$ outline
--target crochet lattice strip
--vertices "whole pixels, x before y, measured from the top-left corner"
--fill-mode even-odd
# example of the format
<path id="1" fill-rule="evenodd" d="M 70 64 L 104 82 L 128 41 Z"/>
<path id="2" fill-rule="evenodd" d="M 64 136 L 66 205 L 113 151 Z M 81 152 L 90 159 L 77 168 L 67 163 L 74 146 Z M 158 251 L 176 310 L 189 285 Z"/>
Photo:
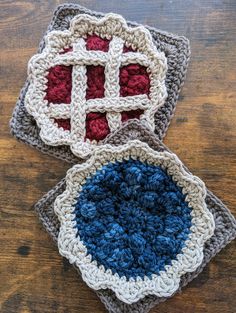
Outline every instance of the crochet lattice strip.
<path id="1" fill-rule="evenodd" d="M 97 144 L 96 140 L 97 136 L 91 140 L 86 137 L 86 118 L 93 106 L 96 112 L 101 113 L 100 108 L 106 113 L 106 118 L 110 132 L 119 128 L 122 122 L 121 113 L 125 111 L 129 111 L 142 108 L 143 112 L 139 117 L 153 130 L 155 126 L 154 114 L 164 103 L 167 95 L 165 83 L 165 77 L 167 69 L 166 58 L 164 54 L 157 50 L 147 29 L 141 26 L 130 28 L 121 16 L 109 13 L 100 19 L 85 14 L 75 17 L 71 22 L 69 30 L 63 31 L 51 31 L 45 38 L 45 47 L 41 54 L 34 55 L 29 62 L 28 71 L 30 84 L 25 99 L 25 106 L 29 113 L 35 118 L 40 130 L 40 136 L 47 145 L 69 145 L 73 153 L 82 158 L 90 154 Z M 145 67 L 150 79 L 150 86 L 148 95 L 143 94 L 140 74 L 132 77 L 127 70 L 127 84 L 133 93 L 133 88 L 139 87 L 141 96 L 137 95 L 132 102 L 129 97 L 127 102 L 124 95 L 120 100 L 120 73 L 123 68 L 132 64 Z M 98 101 L 95 97 L 88 106 L 86 97 L 88 85 L 87 68 L 91 66 L 97 68 L 104 67 L 104 97 Z M 62 87 L 67 85 L 60 78 L 61 74 L 64 80 L 64 71 L 69 71 L 71 71 L 71 95 L 65 99 L 71 99 L 71 103 L 50 103 L 47 92 L 48 84 L 54 85 L 53 92 L 63 94 Z M 87 35 L 96 35 L 95 40 L 106 38 L 109 42 L 108 51 L 86 50 Z M 55 118 L 70 119 L 70 129 L 64 129 L 54 122 Z M 49 80 L 51 71 L 57 68 L 57 78 L 53 83 Z M 131 47 L 134 52 L 124 51 L 124 47 Z M 61 85 L 59 89 L 58 80 Z M 130 80 L 133 80 L 131 85 Z"/>

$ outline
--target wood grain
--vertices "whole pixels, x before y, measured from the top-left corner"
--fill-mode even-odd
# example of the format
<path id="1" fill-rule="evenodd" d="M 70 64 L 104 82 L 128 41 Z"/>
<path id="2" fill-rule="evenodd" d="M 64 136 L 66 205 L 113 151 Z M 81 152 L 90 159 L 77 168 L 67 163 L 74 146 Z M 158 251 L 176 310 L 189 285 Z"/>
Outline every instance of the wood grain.
<path id="1" fill-rule="evenodd" d="M 69 166 L 58 160 L 44 155 L 29 147 L 18 142 L 10 136 L 8 123 L 20 90 L 26 78 L 27 61 L 35 52 L 56 5 L 64 1 L 0 1 L 0 36 L 1 40 L 0 63 L 0 122 L 1 128 L 0 151 L 1 158 L 0 217 L 0 313 L 27 313 L 106 312 L 98 297 L 78 278 L 72 267 L 60 257 L 53 243 L 40 224 L 33 209 L 33 204 L 62 178 Z M 191 42 L 192 56 L 185 86 L 182 91 L 175 115 L 165 140 L 165 144 L 176 153 L 192 171 L 203 179 L 210 190 L 220 197 L 236 216 L 236 104 L 236 2 L 232 0 L 200 0 L 196 1 L 188 0 L 171 1 L 159 0 L 142 1 L 138 0 L 102 1 L 80 1 L 80 4 L 98 11 L 122 13 L 128 20 L 133 20 L 175 33 L 187 36 Z M 194 313 L 235 313 L 236 302 L 235 297 L 236 287 L 235 244 L 231 243 L 211 263 L 198 278 L 193 281 L 181 294 L 155 308 L 151 312 Z"/>

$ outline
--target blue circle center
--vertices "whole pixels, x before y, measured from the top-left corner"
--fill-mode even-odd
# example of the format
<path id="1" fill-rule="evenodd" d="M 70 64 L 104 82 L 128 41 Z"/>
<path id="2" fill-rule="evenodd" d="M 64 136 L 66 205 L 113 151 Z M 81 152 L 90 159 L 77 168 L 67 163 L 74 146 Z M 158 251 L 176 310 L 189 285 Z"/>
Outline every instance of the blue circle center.
<path id="1" fill-rule="evenodd" d="M 191 208 L 189 208 L 181 189 L 161 167 L 143 163 L 138 160 L 131 159 L 105 165 L 91 177 L 87 179 L 76 201 L 74 214 L 76 222 L 77 233 L 91 255 L 93 260 L 97 261 L 98 265 L 102 265 L 107 269 L 111 269 L 113 273 L 130 278 L 149 276 L 157 274 L 173 261 L 181 251 L 190 232 L 191 222 Z"/>

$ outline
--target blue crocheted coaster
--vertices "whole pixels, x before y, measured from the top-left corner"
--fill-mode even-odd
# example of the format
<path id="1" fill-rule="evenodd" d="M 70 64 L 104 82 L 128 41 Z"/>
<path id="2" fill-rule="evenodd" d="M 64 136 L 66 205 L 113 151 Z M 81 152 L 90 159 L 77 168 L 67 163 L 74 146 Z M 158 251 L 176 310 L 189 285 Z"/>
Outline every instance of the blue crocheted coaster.
<path id="1" fill-rule="evenodd" d="M 203 269 L 212 258 L 226 245 L 236 237 L 236 223 L 234 217 L 219 199 L 207 189 L 206 201 L 207 207 L 214 217 L 215 225 L 214 235 L 206 241 L 203 251 L 204 257 L 201 264 L 192 272 L 188 272 L 180 277 L 179 291 L 192 280 L 200 274 Z M 160 297 L 153 295 L 146 296 L 142 299 L 132 304 L 128 304 L 118 299 L 113 291 L 108 289 L 101 289 L 96 292 L 110 313 L 147 313 L 152 307 L 169 298 L 165 297 Z M 43 225 L 57 243 L 60 226 L 58 219 L 54 211 L 54 204 L 56 197 L 63 193 L 66 187 L 64 179 L 45 195 L 35 206 Z M 117 132 L 113 134 L 108 138 L 107 143 L 115 145 L 125 144 L 129 139 L 138 139 L 147 143 L 153 149 L 160 152 L 167 151 L 167 149 L 152 132 L 136 121 L 132 121 Z M 140 246 L 134 245 L 138 241 L 140 244 L 140 236 L 137 236 L 132 242 L 131 247 L 138 252 Z M 117 232 L 120 227 L 115 226 L 115 232 L 111 229 L 108 237 L 111 242 L 113 235 L 117 236 L 121 232 Z M 77 202 L 78 195 L 76 193 L 73 211 Z M 85 215 L 89 212 L 88 208 L 83 210 Z M 138 176 L 134 175 L 135 181 L 139 180 Z M 91 210 L 94 214 L 94 210 L 93 206 L 89 206 Z M 74 223 L 75 230 L 78 223 Z M 141 238 L 141 243 L 145 242 Z M 172 224 L 168 232 L 171 230 Z M 126 196 L 130 195 L 125 193 Z"/>
<path id="2" fill-rule="evenodd" d="M 205 242 L 213 236 L 215 226 L 214 219 L 205 202 L 206 192 L 204 183 L 197 177 L 187 172 L 177 156 L 169 152 L 158 152 L 152 149 L 146 144 L 138 140 L 130 141 L 126 144 L 117 146 L 105 145 L 94 151 L 91 156 L 86 162 L 74 166 L 68 170 L 66 178 L 66 189 L 55 201 L 54 209 L 60 222 L 58 244 L 59 252 L 80 269 L 84 281 L 95 290 L 108 288 L 114 291 L 118 299 L 129 304 L 136 302 L 147 295 L 155 295 L 160 297 L 173 295 L 179 287 L 181 276 L 189 272 L 193 272 L 201 263 L 204 257 L 203 250 Z"/>

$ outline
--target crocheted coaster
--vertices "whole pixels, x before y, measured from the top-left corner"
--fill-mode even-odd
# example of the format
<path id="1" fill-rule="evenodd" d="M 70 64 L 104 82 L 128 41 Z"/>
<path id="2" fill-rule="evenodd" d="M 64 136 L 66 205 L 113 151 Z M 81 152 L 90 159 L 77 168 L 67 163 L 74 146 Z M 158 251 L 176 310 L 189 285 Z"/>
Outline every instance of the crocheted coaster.
<path id="1" fill-rule="evenodd" d="M 129 239 L 129 246 L 139 265 L 134 266 L 134 261 L 128 252 L 121 257 L 123 274 L 130 277 L 146 275 L 153 278 L 150 268 L 155 268 L 160 271 L 158 277 L 163 277 L 163 263 L 168 264 L 168 257 L 171 250 L 172 252 L 171 258 L 175 258 L 179 251 L 177 247 L 182 250 L 182 255 L 187 252 L 187 245 L 182 249 L 182 244 L 188 235 L 188 242 L 194 239 L 189 232 L 189 206 L 185 206 L 181 193 L 182 184 L 179 185 L 180 177 L 184 180 L 184 195 L 195 188 L 185 199 L 191 203 L 192 210 L 202 214 L 196 214 L 196 219 L 191 219 L 191 230 L 196 234 L 203 234 L 202 243 L 208 238 L 204 245 L 203 256 L 201 252 L 201 243 L 197 250 L 198 254 L 189 254 L 188 261 L 195 259 L 195 266 L 185 267 L 181 270 L 181 279 L 173 279 L 173 271 L 168 278 L 174 281 L 169 289 L 164 291 L 169 282 L 165 276 L 164 285 L 154 284 L 148 287 L 159 288 L 157 295 L 150 295 L 132 304 L 127 304 L 119 300 L 117 296 L 124 301 L 131 302 L 127 297 L 127 288 L 122 295 L 122 290 L 124 283 L 119 291 L 111 286 L 107 286 L 107 281 L 103 280 L 102 288 L 109 287 L 115 291 L 116 295 L 110 290 L 99 290 L 98 294 L 110 312 L 146 312 L 157 303 L 164 300 L 178 288 L 179 290 L 199 274 L 212 257 L 236 236 L 236 224 L 235 220 L 228 210 L 211 192 L 207 191 L 205 201 L 207 205 L 204 209 L 204 186 L 200 180 L 190 174 L 186 168 L 181 166 L 179 162 L 158 139 L 155 135 L 137 121 L 130 121 L 127 125 L 108 138 L 107 142 L 114 145 L 123 144 L 129 139 L 138 139 L 145 142 L 150 146 L 136 142 L 131 150 L 124 145 L 122 149 L 125 154 L 126 162 L 119 154 L 119 161 L 103 166 L 103 171 L 97 171 L 92 160 L 87 167 L 83 165 L 73 167 L 67 176 L 67 191 L 64 179 L 52 190 L 37 203 L 36 209 L 45 227 L 56 241 L 58 237 L 60 224 L 53 210 L 53 204 L 57 196 L 63 192 L 65 197 L 59 196 L 56 202 L 56 210 L 60 218 L 62 227 L 60 231 L 59 242 L 59 250 L 73 262 L 77 261 L 77 266 L 82 271 L 83 278 L 88 281 L 91 277 L 83 274 L 83 270 L 91 265 L 96 266 L 96 262 L 91 263 L 91 259 L 87 258 L 87 263 L 76 259 L 75 254 L 71 260 L 72 246 L 64 247 L 63 238 L 72 225 L 93 257 L 97 259 L 100 263 L 104 262 L 104 253 L 106 262 L 100 268 L 103 272 L 106 267 L 114 267 L 106 275 L 112 275 L 112 271 L 118 271 L 121 265 L 105 255 L 111 250 L 113 236 L 120 245 L 125 236 L 120 228 L 114 222 L 114 214 L 109 213 L 110 222 L 113 226 L 105 232 L 104 237 L 109 244 L 109 249 L 94 249 L 90 235 L 91 231 L 102 232 L 101 225 L 94 225 L 87 230 L 86 221 L 91 225 L 95 213 L 97 217 L 94 221 L 98 222 L 108 217 L 99 215 L 99 207 L 94 208 L 93 203 L 102 202 L 101 197 L 103 193 L 98 188 L 106 184 L 104 178 L 113 176 L 117 177 L 117 172 L 122 173 L 122 180 L 128 179 L 132 186 L 119 189 L 118 195 L 123 199 L 119 208 L 125 222 L 133 216 L 135 225 L 135 235 L 131 235 Z M 70 197 L 77 195 L 70 181 L 74 179 L 80 185 L 79 179 L 84 180 L 83 170 L 94 172 L 80 190 L 80 196 L 72 210 L 76 215 L 75 221 L 71 224 L 60 215 L 63 208 L 67 210 L 67 214 L 71 214 Z M 150 227 L 147 239 L 141 229 L 137 235 L 137 231 L 143 220 L 149 221 L 148 215 L 154 213 L 150 207 L 156 193 L 160 189 L 164 192 L 158 196 L 161 202 L 165 207 L 163 216 L 154 214 L 145 228 Z M 158 222 L 160 228 L 156 229 L 158 240 L 149 245 L 152 250 L 152 256 L 148 255 L 141 251 L 145 240 L 152 240 L 152 223 L 156 218 L 161 218 Z M 125 215 L 128 207 L 131 214 L 133 209 L 129 205 L 133 201 L 142 201 L 141 205 L 150 209 L 142 216 L 143 212 L 132 214 Z M 134 192 L 134 187 L 141 184 L 150 191 L 144 194 L 139 190 L 137 191 L 138 199 L 133 193 L 133 198 L 127 202 L 128 206 L 121 206 L 126 201 L 124 197 L 130 197 L 130 191 Z M 160 258 L 155 257 L 155 247 L 163 250 Z M 170 210 L 178 201 L 179 215 Z M 130 160 L 131 151 L 135 152 L 135 160 Z M 163 220 L 167 226 L 164 232 L 161 228 Z M 101 163 L 106 162 L 106 155 L 99 159 Z M 178 267 L 178 257 L 171 264 Z M 115 184 L 117 180 L 109 179 L 109 185 L 112 189 L 111 180 Z M 166 181 L 168 175 L 172 175 L 172 181 Z M 93 191 L 91 199 L 85 198 L 91 193 L 88 191 Z M 79 245 L 80 252 L 84 251 L 83 245 Z M 163 195 L 168 196 L 168 201 L 162 199 Z M 209 223 L 209 227 L 202 227 L 205 222 Z M 72 235 L 73 231 L 67 234 L 67 240 Z M 214 235 L 209 239 L 215 225 Z M 157 168 L 162 158 L 162 167 Z M 170 264 L 165 267 L 167 271 L 171 268 Z M 129 271 L 131 263 L 134 270 Z M 99 181 L 103 181 L 104 184 L 99 186 Z M 112 206 L 108 205 L 107 209 L 112 210 Z M 142 290 L 141 281 L 138 290 Z M 120 147 L 115 150 L 120 154 Z M 78 177 L 77 170 L 82 170 Z M 199 231 L 192 229 L 197 226 Z M 101 166 L 98 161 L 95 166 Z M 120 275 L 114 275 L 117 280 Z M 99 280 L 97 276 L 98 282 L 96 290 L 99 286 Z M 167 173 L 162 170 L 168 168 Z M 111 156 L 106 154 L 110 161 Z M 212 224 L 212 215 L 215 219 Z M 106 207 L 105 201 L 102 208 Z M 142 179 L 146 179 L 144 185 Z M 122 170 L 118 171 L 121 165 Z M 109 193 L 105 199 L 109 198 Z M 148 277 L 146 282 L 148 286 Z"/>
<path id="2" fill-rule="evenodd" d="M 42 53 L 34 55 L 28 63 L 29 86 L 25 98 L 25 106 L 27 110 L 35 119 L 40 129 L 40 137 L 46 144 L 55 146 L 60 145 L 69 145 L 73 153 L 79 157 L 87 157 L 101 141 L 111 132 L 119 128 L 124 121 L 134 118 L 139 118 L 154 130 L 154 113 L 164 104 L 167 94 L 165 84 L 167 65 L 166 57 L 163 52 L 158 51 L 152 40 L 150 32 L 142 26 L 134 27 L 129 27 L 124 19 L 120 15 L 108 14 L 102 18 L 98 18 L 86 14 L 76 16 L 71 22 L 68 30 L 62 31 L 52 31 L 45 36 L 45 47 Z"/>
<path id="3" fill-rule="evenodd" d="M 114 291 L 118 299 L 128 304 L 136 302 L 147 295 L 170 296 L 179 288 L 180 277 L 188 272 L 193 272 L 201 263 L 203 259 L 203 248 L 205 243 L 214 233 L 214 219 L 205 202 L 206 190 L 203 182 L 198 178 L 187 172 L 176 155 L 165 151 L 161 152 L 155 151 L 146 144 L 137 140 L 132 140 L 125 144 L 117 147 L 106 145 L 95 151 L 85 163 L 76 165 L 69 169 L 66 176 L 66 190 L 55 199 L 54 210 L 60 222 L 58 241 L 59 253 L 79 268 L 83 279 L 90 287 L 96 290 L 109 288 Z"/>
<path id="4" fill-rule="evenodd" d="M 102 13 L 93 12 L 74 4 L 66 4 L 57 9 L 39 49 L 39 54 L 33 57 L 29 64 L 29 77 L 21 93 L 15 109 L 11 123 L 12 133 L 19 139 L 34 146 L 40 150 L 71 162 L 75 160 L 74 156 L 66 145 L 70 145 L 75 155 L 83 157 L 90 153 L 94 145 L 101 142 L 110 132 L 116 129 L 124 122 L 130 119 L 137 118 L 142 120 L 158 134 L 159 138 L 163 138 L 175 108 L 180 89 L 183 83 L 190 53 L 187 39 L 162 32 L 149 27 L 144 27 L 132 22 L 125 22 L 120 16 L 109 14 L 102 18 Z M 37 126 L 33 117 L 28 114 L 27 110 L 34 116 L 37 122 Z"/>

